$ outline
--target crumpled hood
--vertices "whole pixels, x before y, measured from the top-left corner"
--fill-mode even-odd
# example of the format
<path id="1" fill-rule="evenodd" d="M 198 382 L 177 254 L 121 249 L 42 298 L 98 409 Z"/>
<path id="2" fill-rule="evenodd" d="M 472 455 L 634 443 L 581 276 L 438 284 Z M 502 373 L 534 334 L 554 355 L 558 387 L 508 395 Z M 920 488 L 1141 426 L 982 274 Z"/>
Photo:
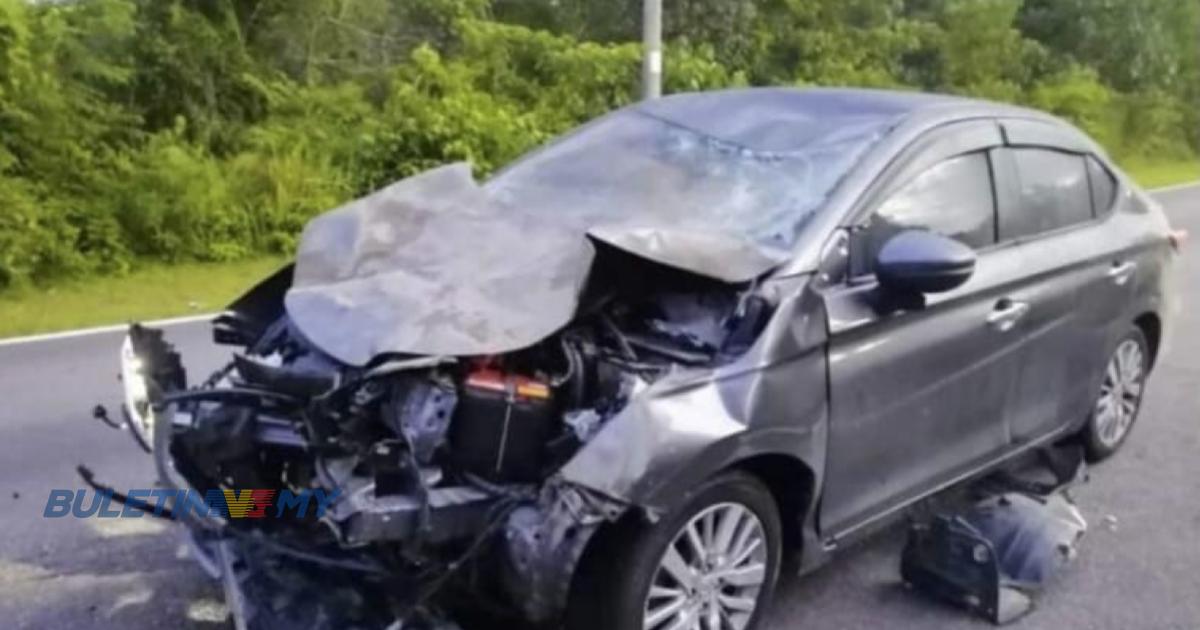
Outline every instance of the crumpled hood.
<path id="1" fill-rule="evenodd" d="M 296 326 L 314 344 L 335 359 L 351 365 L 363 365 L 379 354 L 474 355 L 501 353 L 527 347 L 554 333 L 572 319 L 596 252 L 588 235 L 645 258 L 730 282 L 749 280 L 786 260 L 786 253 L 752 243 L 744 238 L 685 225 L 667 226 L 644 225 L 626 220 L 610 225 L 573 224 L 567 212 L 552 218 L 507 206 L 474 181 L 469 165 L 461 163 L 438 168 L 401 181 L 314 219 L 303 232 L 297 256 L 293 285 L 285 297 L 286 310 Z"/>

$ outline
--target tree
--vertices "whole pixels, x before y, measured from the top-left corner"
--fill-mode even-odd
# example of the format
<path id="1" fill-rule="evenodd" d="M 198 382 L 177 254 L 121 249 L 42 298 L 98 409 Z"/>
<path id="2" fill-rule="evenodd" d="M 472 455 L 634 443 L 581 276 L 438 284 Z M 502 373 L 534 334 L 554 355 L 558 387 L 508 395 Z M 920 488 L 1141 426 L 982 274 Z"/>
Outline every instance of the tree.
<path id="1" fill-rule="evenodd" d="M 290 250 L 301 227 L 314 214 L 400 177 L 453 160 L 471 160 L 482 177 L 539 143 L 637 97 L 641 0 L 74 0 L 50 2 L 0 1 L 0 288 L 88 272 L 118 272 L 146 260 L 220 260 Z M 1195 156 L 1200 148 L 1200 3 L 1194 0 L 673 0 L 665 5 L 667 91 L 696 90 L 736 85 L 864 85 L 947 91 L 1030 104 L 1078 122 L 1120 156 Z"/>

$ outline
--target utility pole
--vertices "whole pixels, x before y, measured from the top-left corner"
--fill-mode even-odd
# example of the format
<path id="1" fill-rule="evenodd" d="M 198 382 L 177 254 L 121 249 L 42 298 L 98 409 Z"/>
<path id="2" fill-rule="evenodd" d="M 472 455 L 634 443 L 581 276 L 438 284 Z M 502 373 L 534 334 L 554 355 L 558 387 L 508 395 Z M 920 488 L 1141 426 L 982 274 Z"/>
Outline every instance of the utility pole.
<path id="1" fill-rule="evenodd" d="M 644 45 L 642 99 L 652 99 L 660 97 L 662 92 L 662 77 L 663 63 L 662 40 L 662 0 L 643 0 L 643 35 Z"/>

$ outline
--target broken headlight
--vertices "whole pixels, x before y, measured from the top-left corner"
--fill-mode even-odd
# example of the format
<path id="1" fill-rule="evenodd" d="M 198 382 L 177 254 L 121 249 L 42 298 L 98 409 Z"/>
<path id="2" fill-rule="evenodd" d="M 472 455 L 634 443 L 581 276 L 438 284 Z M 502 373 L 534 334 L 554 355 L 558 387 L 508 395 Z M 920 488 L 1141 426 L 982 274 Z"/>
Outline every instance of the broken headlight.
<path id="1" fill-rule="evenodd" d="M 135 351 L 131 337 L 127 335 L 122 344 L 120 355 L 120 373 L 123 390 L 123 407 L 127 423 L 137 439 L 145 448 L 150 449 L 153 443 L 154 413 L 151 405 L 148 380 L 144 372 L 145 365 Z"/>
<path id="2" fill-rule="evenodd" d="M 154 442 L 155 411 L 154 402 L 165 392 L 186 389 L 186 377 L 179 354 L 163 340 L 163 334 L 161 330 L 150 329 L 134 324 L 122 343 L 120 354 L 120 376 L 123 387 L 123 407 L 126 423 L 139 443 L 148 450 L 152 450 Z"/>

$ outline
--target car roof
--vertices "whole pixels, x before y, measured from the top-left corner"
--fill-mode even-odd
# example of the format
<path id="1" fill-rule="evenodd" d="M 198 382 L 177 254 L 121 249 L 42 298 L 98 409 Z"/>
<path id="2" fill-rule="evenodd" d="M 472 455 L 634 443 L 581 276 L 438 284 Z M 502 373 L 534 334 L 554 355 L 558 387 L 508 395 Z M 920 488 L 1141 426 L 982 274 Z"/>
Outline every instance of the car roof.
<path id="1" fill-rule="evenodd" d="M 919 114 L 948 121 L 975 116 L 1018 116 L 1054 120 L 1045 114 L 1023 108 L 956 96 L 889 90 L 846 88 L 745 88 L 727 90 L 678 94 L 633 105 L 636 111 L 723 141 L 739 145 L 750 150 L 766 152 L 789 152 L 804 149 L 817 140 L 828 141 L 831 134 L 853 136 L 866 131 L 890 129 Z"/>

